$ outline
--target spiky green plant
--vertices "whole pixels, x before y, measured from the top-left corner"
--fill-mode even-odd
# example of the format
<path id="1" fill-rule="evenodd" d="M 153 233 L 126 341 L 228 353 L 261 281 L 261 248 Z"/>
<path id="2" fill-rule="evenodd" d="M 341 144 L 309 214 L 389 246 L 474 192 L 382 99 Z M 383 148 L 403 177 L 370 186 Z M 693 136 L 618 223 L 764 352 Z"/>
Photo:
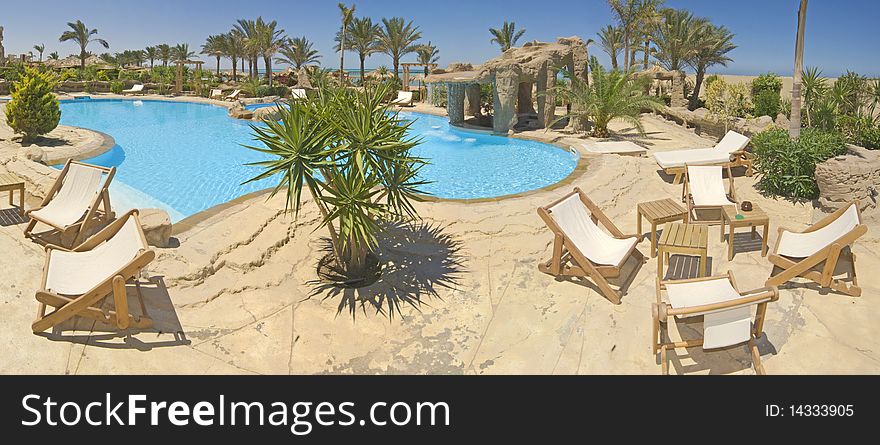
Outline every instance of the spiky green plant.
<path id="1" fill-rule="evenodd" d="M 269 196 L 284 192 L 286 196 L 286 209 L 297 216 L 301 208 L 303 190 L 307 189 L 323 215 L 321 226 L 328 229 L 337 265 L 347 274 L 357 276 L 364 271 L 369 253 L 374 252 L 378 245 L 378 237 L 385 222 L 418 217 L 412 202 L 420 200 L 420 187 L 425 183 L 418 178 L 418 172 L 425 162 L 410 152 L 420 141 L 407 135 L 409 124 L 404 122 L 382 102 L 388 90 L 382 86 L 358 91 L 324 87 L 308 100 L 291 102 L 278 121 L 270 120 L 261 125 L 251 125 L 254 139 L 262 144 L 246 147 L 268 155 L 269 159 L 251 164 L 261 167 L 265 170 L 248 182 L 276 176 L 279 182 Z"/>
<path id="2" fill-rule="evenodd" d="M 526 30 L 524 29 L 517 31 L 515 22 L 509 22 L 505 21 L 501 29 L 491 28 L 488 30 L 493 37 L 489 42 L 498 44 L 502 52 L 504 52 L 515 46 L 517 41 L 523 36 Z"/>
<path id="3" fill-rule="evenodd" d="M 608 124 L 614 120 L 622 120 L 634 126 L 641 133 L 645 132 L 638 116 L 643 109 L 655 110 L 661 106 L 660 100 L 645 93 L 648 80 L 643 77 L 632 76 L 632 71 L 625 72 L 618 70 L 605 70 L 594 56 L 590 58 L 590 70 L 593 79 L 590 84 L 566 71 L 562 72 L 569 82 L 565 84 L 555 86 L 554 90 L 564 103 L 572 103 L 572 111 L 557 119 L 554 123 L 566 118 L 579 118 L 584 121 L 590 120 L 593 124 L 592 134 L 597 137 L 608 137 Z"/>
<path id="4" fill-rule="evenodd" d="M 8 125 L 16 132 L 23 135 L 23 142 L 30 142 L 40 135 L 48 133 L 56 128 L 60 120 L 61 113 L 58 100 L 52 92 L 56 81 L 50 72 L 41 72 L 35 68 L 24 67 L 24 74 L 11 87 L 11 100 L 6 106 L 6 117 Z"/>

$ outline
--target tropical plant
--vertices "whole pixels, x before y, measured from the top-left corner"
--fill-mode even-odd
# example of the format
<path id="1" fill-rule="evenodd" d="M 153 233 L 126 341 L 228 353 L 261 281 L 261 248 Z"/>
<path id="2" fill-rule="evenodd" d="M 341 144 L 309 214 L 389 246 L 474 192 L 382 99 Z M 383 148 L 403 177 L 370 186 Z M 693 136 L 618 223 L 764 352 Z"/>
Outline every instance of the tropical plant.
<path id="1" fill-rule="evenodd" d="M 161 44 L 157 46 L 158 57 L 163 63 L 163 67 L 167 67 L 170 60 L 172 60 L 172 49 L 170 45 L 166 44 Z"/>
<path id="2" fill-rule="evenodd" d="M 201 54 L 211 56 L 216 58 L 216 73 L 219 78 L 220 74 L 220 63 L 226 49 L 226 34 L 221 34 L 219 35 L 209 35 L 206 39 L 205 43 L 202 44 L 201 49 Z"/>
<path id="3" fill-rule="evenodd" d="M 272 60 L 274 56 L 286 43 L 288 39 L 284 34 L 284 29 L 277 29 L 278 25 L 276 21 L 265 22 L 261 16 L 255 21 L 256 31 L 254 44 L 258 50 L 263 59 L 265 68 L 265 77 L 268 84 L 272 86 Z"/>
<path id="4" fill-rule="evenodd" d="M 838 117 L 835 123 L 837 131 L 841 133 L 848 142 L 871 150 L 880 149 L 880 127 L 878 127 L 870 116 L 866 115 L 861 117 L 845 116 Z"/>
<path id="5" fill-rule="evenodd" d="M 754 116 L 769 116 L 774 118 L 779 114 L 781 105 L 781 96 L 782 82 L 775 73 L 768 73 L 759 76 L 752 80 L 751 85 L 751 93 L 754 106 Z"/>
<path id="6" fill-rule="evenodd" d="M 262 81 L 258 78 L 249 78 L 240 84 L 242 92 L 243 91 L 248 95 L 252 97 L 258 97 L 259 90 L 262 85 Z"/>
<path id="7" fill-rule="evenodd" d="M 59 60 L 60 58 L 60 56 L 58 52 L 53 52 L 49 54 L 48 59 L 51 60 Z"/>
<path id="8" fill-rule="evenodd" d="M 319 63 L 320 56 L 317 50 L 313 50 L 313 44 L 304 37 L 297 37 L 289 40 L 286 45 L 279 50 L 281 57 L 276 57 L 276 62 L 290 65 L 298 70 L 307 65 Z"/>
<path id="9" fill-rule="evenodd" d="M 647 69 L 649 65 L 649 57 L 653 52 L 651 46 L 652 39 L 656 29 L 662 23 L 664 18 L 661 8 L 663 0 L 641 0 L 639 11 L 637 18 L 637 33 L 641 40 L 641 48 L 639 49 L 643 55 L 643 69 Z"/>
<path id="10" fill-rule="evenodd" d="M 98 29 L 89 29 L 82 21 L 78 20 L 75 22 L 68 22 L 67 25 L 70 29 L 62 33 L 58 41 L 62 42 L 73 41 L 79 46 L 80 50 L 79 58 L 81 63 L 80 68 L 85 70 L 85 62 L 89 55 L 87 48 L 90 43 L 97 43 L 105 48 L 109 48 L 109 43 L 103 39 L 95 37 L 98 33 Z"/>
<path id="11" fill-rule="evenodd" d="M 343 3 L 341 2 L 337 5 L 340 13 L 341 21 L 339 36 L 339 43 L 337 47 L 340 54 L 340 59 L 339 78 L 341 83 L 345 79 L 344 72 L 344 55 L 347 45 L 348 40 L 347 35 L 348 28 L 351 24 L 354 17 L 356 6 L 354 5 L 348 7 Z"/>
<path id="12" fill-rule="evenodd" d="M 195 53 L 189 49 L 189 45 L 186 43 L 178 44 L 171 48 L 172 52 L 171 51 L 173 61 L 180 62 L 189 60 L 194 57 Z"/>
<path id="13" fill-rule="evenodd" d="M 159 58 L 159 52 L 157 47 L 153 46 L 149 46 L 144 49 L 144 55 L 146 59 L 150 61 L 150 70 L 154 67 L 155 60 Z"/>
<path id="14" fill-rule="evenodd" d="M 399 79 L 399 64 L 402 57 L 408 54 L 416 52 L 419 46 L 416 42 L 421 38 L 421 33 L 418 29 L 418 27 L 413 25 L 412 21 L 406 22 L 402 17 L 395 17 L 390 19 L 384 18 L 382 20 L 383 26 L 380 30 L 379 39 L 379 50 L 392 58 L 392 65 L 395 76 Z"/>
<path id="15" fill-rule="evenodd" d="M 283 192 L 286 196 L 286 209 L 297 217 L 301 208 L 303 191 L 308 191 L 322 214 L 321 226 L 329 231 L 335 262 L 339 271 L 349 278 L 347 284 L 355 284 L 371 270 L 371 257 L 378 247 L 378 237 L 387 222 L 412 219 L 418 217 L 412 202 L 420 200 L 420 186 L 424 184 L 417 176 L 425 162 L 410 152 L 420 141 L 408 136 L 409 123 L 401 119 L 383 103 L 388 91 L 380 86 L 359 91 L 337 88 L 321 88 L 315 97 L 291 103 L 289 108 L 281 111 L 279 120 L 268 120 L 261 125 L 251 125 L 255 140 L 262 144 L 248 147 L 273 158 L 249 164 L 262 167 L 264 171 L 248 182 L 274 177 L 279 179 L 270 196 Z"/>
<path id="16" fill-rule="evenodd" d="M 686 65 L 694 56 L 698 44 L 697 40 L 699 32 L 707 23 L 706 19 L 697 18 L 688 10 L 667 8 L 662 11 L 663 19 L 654 32 L 654 42 L 657 47 L 655 57 L 665 69 L 683 71 Z"/>
<path id="17" fill-rule="evenodd" d="M 237 81 L 238 64 L 238 60 L 244 56 L 245 52 L 244 38 L 240 33 L 235 30 L 233 30 L 227 33 L 223 41 L 224 45 L 224 56 L 231 59 L 232 67 L 232 77 L 233 81 Z M 244 62 L 242 59 L 242 71 L 244 68 Z"/>
<path id="18" fill-rule="evenodd" d="M 563 102 L 572 104 L 572 111 L 554 121 L 554 124 L 566 118 L 576 118 L 593 123 L 592 134 L 597 137 L 608 137 L 608 124 L 613 120 L 622 120 L 634 126 L 640 133 L 644 133 L 639 115 L 643 109 L 656 110 L 661 106 L 661 101 L 645 93 L 649 80 L 643 77 L 633 76 L 631 71 L 605 70 L 594 56 L 590 60 L 590 71 L 592 75 L 592 82 L 588 83 L 584 80 L 564 70 L 562 71 L 568 82 L 562 85 L 556 85 L 553 89 Z"/>
<path id="19" fill-rule="evenodd" d="M 110 91 L 114 94 L 121 94 L 124 89 L 124 83 L 120 81 L 114 81 L 110 82 Z"/>
<path id="20" fill-rule="evenodd" d="M 503 24 L 501 29 L 491 28 L 488 30 L 493 37 L 489 42 L 499 44 L 502 53 L 515 46 L 517 41 L 522 37 L 526 30 L 524 29 L 517 31 L 515 22 L 509 22 L 505 21 Z"/>
<path id="21" fill-rule="evenodd" d="M 716 26 L 708 23 L 699 29 L 696 39 L 699 43 L 692 57 L 688 60 L 688 64 L 696 71 L 694 87 L 690 100 L 690 108 L 696 108 L 699 103 L 699 96 L 702 83 L 708 68 L 715 65 L 725 66 L 732 60 L 726 54 L 738 47 L 731 42 L 734 36 L 725 26 Z"/>
<path id="22" fill-rule="evenodd" d="M 705 106 L 709 111 L 710 115 L 717 121 L 723 123 L 725 127 L 725 132 L 729 130 L 729 125 L 733 117 L 744 117 L 750 107 L 749 102 L 749 93 L 746 84 L 740 83 L 727 84 L 723 79 L 719 78 L 707 84 L 705 96 Z"/>
<path id="23" fill-rule="evenodd" d="M 259 48 L 257 44 L 257 25 L 255 20 L 239 19 L 234 26 L 233 31 L 241 37 L 243 53 L 242 57 L 248 60 L 248 68 L 250 77 L 255 77 L 257 73 L 257 62 L 259 55 Z M 242 65 L 242 70 L 245 68 Z"/>
<path id="24" fill-rule="evenodd" d="M 60 120 L 61 113 L 59 102 L 53 92 L 56 81 L 51 72 L 41 72 L 35 68 L 25 67 L 24 72 L 10 87 L 11 99 L 6 106 L 6 117 L 8 125 L 17 133 L 22 134 L 24 143 L 33 141 L 38 136 L 48 133 L 56 128 Z"/>
<path id="25" fill-rule="evenodd" d="M 606 27 L 602 28 L 598 34 L 602 50 L 611 58 L 612 69 L 618 69 L 618 61 L 617 57 L 621 50 L 623 45 L 622 40 L 622 34 L 620 29 L 611 25 L 607 25 Z"/>
<path id="26" fill-rule="evenodd" d="M 37 51 L 39 55 L 39 62 L 43 62 L 43 54 L 45 50 L 45 44 L 38 44 L 40 45 L 35 45 L 34 44 L 33 49 Z"/>
<path id="27" fill-rule="evenodd" d="M 436 64 L 439 59 L 439 51 L 436 46 L 432 45 L 432 41 L 428 41 L 428 43 L 420 46 L 417 52 L 418 59 L 419 63 L 426 64 Z"/>
<path id="28" fill-rule="evenodd" d="M 345 37 L 346 43 L 344 49 L 357 52 L 359 58 L 360 78 L 363 81 L 365 74 L 365 62 L 366 58 L 380 50 L 379 40 L 380 30 L 380 26 L 373 23 L 372 19 L 368 17 L 362 18 L 354 18 L 349 24 L 346 29 Z M 336 50 L 341 52 L 340 43 L 343 38 L 341 31 L 336 38 L 337 43 Z"/>
<path id="29" fill-rule="evenodd" d="M 830 158 L 845 153 L 847 149 L 842 136 L 835 132 L 828 132 L 812 128 L 803 130 L 799 138 L 791 138 L 785 129 L 772 128 L 755 135 L 752 139 L 755 157 L 755 166 L 760 178 L 756 186 L 763 192 L 772 196 L 782 196 L 797 199 L 813 199 L 818 197 L 818 188 L 814 177 L 816 164 Z"/>
<path id="30" fill-rule="evenodd" d="M 608 3 L 617 21 L 622 37 L 624 55 L 623 70 L 628 70 L 631 66 L 631 54 L 633 46 L 633 36 L 638 23 L 641 7 L 642 0 L 608 0 Z"/>

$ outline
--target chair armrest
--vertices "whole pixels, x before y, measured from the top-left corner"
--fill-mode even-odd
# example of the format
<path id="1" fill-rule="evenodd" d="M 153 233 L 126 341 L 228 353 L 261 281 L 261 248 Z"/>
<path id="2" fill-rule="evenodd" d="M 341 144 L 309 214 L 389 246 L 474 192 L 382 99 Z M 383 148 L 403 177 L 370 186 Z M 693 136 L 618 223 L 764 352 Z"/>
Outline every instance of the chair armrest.
<path id="1" fill-rule="evenodd" d="M 45 246 L 45 250 L 48 254 L 51 250 L 57 250 L 67 252 L 73 252 L 73 250 L 57 245 L 53 244 L 52 244 L 48 244 Z"/>

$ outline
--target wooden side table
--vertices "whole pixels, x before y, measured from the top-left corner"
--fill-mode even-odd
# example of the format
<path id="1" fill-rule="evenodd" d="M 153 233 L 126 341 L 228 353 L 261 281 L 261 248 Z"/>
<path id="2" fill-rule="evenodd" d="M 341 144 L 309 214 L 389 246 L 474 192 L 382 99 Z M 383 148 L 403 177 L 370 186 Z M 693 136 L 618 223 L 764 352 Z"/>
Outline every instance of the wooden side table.
<path id="1" fill-rule="evenodd" d="M 657 225 L 680 220 L 688 223 L 688 215 L 686 209 L 673 199 L 666 198 L 661 200 L 651 201 L 637 204 L 637 235 L 642 236 L 642 219 L 646 218 L 651 225 L 651 257 L 655 257 L 657 248 Z"/>
<path id="2" fill-rule="evenodd" d="M 16 175 L 7 173 L 3 174 L 0 174 L 0 192 L 7 191 L 9 194 L 9 204 L 14 205 L 13 199 L 15 190 L 19 192 L 19 212 L 21 216 L 24 216 L 24 202 L 25 184 L 23 180 Z"/>
<path id="3" fill-rule="evenodd" d="M 753 203 L 751 211 L 738 211 L 736 206 L 724 206 L 722 209 L 721 232 L 721 241 L 724 242 L 725 228 L 725 224 L 729 226 L 728 243 L 728 260 L 732 260 L 734 255 L 734 234 L 736 228 L 751 227 L 752 240 L 756 237 L 757 226 L 763 226 L 763 236 L 761 244 L 761 253 L 762 257 L 767 255 L 767 242 L 769 227 L 769 217 L 758 205 Z M 743 215 L 743 219 L 736 219 L 737 214 Z"/>
<path id="4" fill-rule="evenodd" d="M 700 256 L 700 276 L 703 277 L 707 276 L 707 256 L 708 234 L 708 226 L 703 224 L 671 223 L 666 223 L 663 229 L 663 232 L 658 242 L 658 278 L 663 279 L 663 270 L 664 260 L 668 263 L 670 254 L 679 254 L 696 256 Z"/>

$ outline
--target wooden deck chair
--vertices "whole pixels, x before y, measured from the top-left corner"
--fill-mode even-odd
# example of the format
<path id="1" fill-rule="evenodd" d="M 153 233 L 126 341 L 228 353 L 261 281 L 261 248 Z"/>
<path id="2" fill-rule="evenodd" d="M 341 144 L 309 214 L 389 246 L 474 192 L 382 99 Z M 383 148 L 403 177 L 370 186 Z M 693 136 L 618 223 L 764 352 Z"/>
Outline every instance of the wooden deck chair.
<path id="1" fill-rule="evenodd" d="M 730 166 L 695 166 L 687 165 L 684 183 L 682 189 L 682 201 L 687 202 L 689 219 L 696 222 L 708 224 L 720 224 L 721 220 L 720 210 L 724 206 L 737 206 L 737 201 L 733 177 Z M 718 220 L 707 220 L 698 218 L 696 214 L 699 210 L 719 210 Z M 726 169 L 730 185 L 725 192 L 723 174 Z"/>
<path id="2" fill-rule="evenodd" d="M 48 225 L 60 232 L 62 236 L 75 231 L 76 235 L 70 244 L 72 246 L 77 244 L 89 234 L 87 232 L 97 217 L 105 222 L 113 218 L 110 202 L 108 188 L 115 174 L 115 167 L 109 168 L 68 160 L 56 181 L 45 197 L 40 207 L 30 210 L 25 214 L 31 219 L 24 232 L 26 237 L 39 241 L 40 235 L 33 232 L 38 222 Z"/>
<path id="3" fill-rule="evenodd" d="M 656 162 L 663 169 L 666 174 L 674 175 L 673 184 L 679 184 L 686 171 L 686 165 L 722 165 L 730 167 L 742 166 L 746 168 L 746 175 L 750 177 L 753 173 L 753 156 L 745 150 L 751 140 L 747 137 L 731 130 L 712 148 L 703 148 L 678 150 L 658 152 L 653 154 Z"/>
<path id="4" fill-rule="evenodd" d="M 210 92 L 209 98 L 212 99 L 222 99 L 223 95 L 221 89 L 212 89 Z"/>
<path id="5" fill-rule="evenodd" d="M 52 245 L 46 247 L 47 255 L 40 290 L 35 294 L 39 304 L 37 318 L 32 325 L 33 333 L 39 333 L 75 316 L 85 317 L 116 326 L 121 329 L 132 327 L 142 329 L 152 325 L 152 320 L 147 316 L 138 284 L 137 292 L 144 316 L 134 317 L 129 313 L 125 282 L 137 278 L 138 272 L 155 258 L 155 252 L 149 248 L 139 220 L 137 210 L 131 210 L 96 234 L 84 243 L 71 250 Z M 111 293 L 115 303 L 115 311 L 105 312 L 97 307 Z M 56 308 L 53 312 L 46 314 L 46 305 Z"/>
<path id="6" fill-rule="evenodd" d="M 578 187 L 575 190 L 547 206 L 538 208 L 537 212 L 554 234 L 553 252 L 551 259 L 538 265 L 540 271 L 558 277 L 588 277 L 597 285 L 604 296 L 615 304 L 620 304 L 621 292 L 613 289 L 605 278 L 619 277 L 623 265 L 631 255 L 635 255 L 643 263 L 646 258 L 635 248 L 640 238 L 636 235 L 625 236 L 607 217 Z M 598 226 L 599 222 L 610 233 L 606 233 Z"/>
<path id="7" fill-rule="evenodd" d="M 232 101 L 237 100 L 241 92 L 241 90 L 237 89 L 225 97 L 226 102 L 227 101 Z"/>
<path id="8" fill-rule="evenodd" d="M 403 107 L 409 107 L 413 106 L 413 92 L 409 91 L 398 91 L 398 94 L 396 98 L 390 102 L 390 104 Z"/>
<path id="9" fill-rule="evenodd" d="M 775 267 L 766 285 L 779 286 L 797 277 L 802 277 L 817 283 L 822 287 L 831 289 L 852 296 L 857 297 L 861 295 L 861 289 L 858 285 L 855 266 L 856 256 L 850 249 L 855 240 L 867 233 L 868 228 L 862 220 L 857 199 L 822 219 L 802 232 L 790 231 L 780 227 L 775 248 L 767 258 Z M 842 256 L 851 263 L 850 277 L 852 284 L 848 286 L 843 280 L 834 278 L 837 265 Z M 782 270 L 776 275 L 777 268 Z"/>
<path id="10" fill-rule="evenodd" d="M 653 327 L 653 339 L 652 346 L 654 354 L 660 353 L 662 375 L 668 374 L 667 352 L 669 349 L 699 347 L 705 350 L 723 348 L 744 343 L 748 344 L 756 374 L 765 374 L 755 340 L 762 336 L 767 304 L 778 299 L 778 289 L 774 287 L 767 287 L 744 292 L 739 292 L 732 272 L 725 275 L 679 280 L 657 281 L 656 293 L 657 301 L 652 306 Z M 703 338 L 670 342 L 668 332 L 668 321 L 670 317 L 681 318 L 703 316 Z M 757 306 L 754 323 L 752 323 L 752 306 Z M 661 292 L 666 290 L 667 302 L 662 299 Z M 665 340 L 662 335 L 665 330 L 667 332 Z"/>

